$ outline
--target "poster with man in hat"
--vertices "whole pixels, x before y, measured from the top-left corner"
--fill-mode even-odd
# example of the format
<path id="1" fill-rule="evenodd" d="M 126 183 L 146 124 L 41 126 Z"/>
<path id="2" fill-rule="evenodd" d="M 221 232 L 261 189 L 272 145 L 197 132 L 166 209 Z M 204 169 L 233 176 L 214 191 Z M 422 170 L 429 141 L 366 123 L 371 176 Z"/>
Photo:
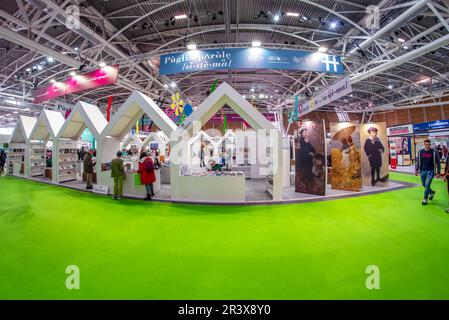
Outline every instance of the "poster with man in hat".
<path id="1" fill-rule="evenodd" d="M 364 141 L 364 151 L 362 154 L 362 174 L 363 184 L 369 186 L 383 187 L 388 185 L 389 174 L 388 161 L 388 153 L 386 147 L 388 146 L 387 137 L 386 122 L 381 123 L 376 123 L 364 124 L 360 126 L 361 141 Z"/>

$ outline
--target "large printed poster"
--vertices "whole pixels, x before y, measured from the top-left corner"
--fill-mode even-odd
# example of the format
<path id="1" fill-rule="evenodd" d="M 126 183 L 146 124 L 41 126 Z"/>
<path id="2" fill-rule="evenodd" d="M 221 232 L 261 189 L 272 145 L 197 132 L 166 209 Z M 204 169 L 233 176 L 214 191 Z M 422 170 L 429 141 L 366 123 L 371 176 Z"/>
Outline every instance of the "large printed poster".
<path id="1" fill-rule="evenodd" d="M 361 160 L 361 147 L 359 131 L 359 126 L 357 122 L 343 122 L 339 123 L 330 123 L 331 137 L 332 174 L 332 179 L 331 183 L 332 189 L 346 190 L 351 191 L 360 191 L 362 187 Z"/>
<path id="2" fill-rule="evenodd" d="M 326 160 L 325 137 L 324 126 L 322 122 L 320 123 L 310 121 L 306 121 L 295 132 L 295 157 L 296 161 L 295 174 L 295 192 L 320 195 L 324 196 L 326 188 Z"/>
<path id="3" fill-rule="evenodd" d="M 378 123 L 364 124 L 360 126 L 360 132 L 361 142 L 363 146 L 362 157 L 362 173 L 363 185 L 372 186 L 377 186 L 381 187 L 388 186 L 389 175 L 388 152 L 388 140 L 386 128 L 386 123 L 382 122 L 383 123 Z"/>

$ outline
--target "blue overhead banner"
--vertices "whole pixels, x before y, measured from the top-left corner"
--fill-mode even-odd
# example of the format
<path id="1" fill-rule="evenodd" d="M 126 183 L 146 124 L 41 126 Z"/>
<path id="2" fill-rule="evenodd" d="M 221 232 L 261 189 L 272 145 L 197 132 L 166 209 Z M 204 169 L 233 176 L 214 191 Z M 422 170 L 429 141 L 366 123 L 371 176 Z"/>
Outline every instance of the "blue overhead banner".
<path id="1" fill-rule="evenodd" d="M 421 131 L 426 131 L 438 129 L 444 129 L 449 128 L 449 120 L 439 120 L 435 121 L 416 124 L 413 125 L 413 128 L 414 132 Z"/>
<path id="2" fill-rule="evenodd" d="M 160 55 L 160 75 L 166 75 L 190 72 L 214 70 L 243 69 L 275 69 L 305 71 L 310 71 L 322 73 L 343 74 L 344 70 L 340 56 L 330 55 L 318 52 L 310 52 L 290 50 L 255 48 L 227 48 L 223 49 L 203 50 L 195 50 L 184 52 Z"/>

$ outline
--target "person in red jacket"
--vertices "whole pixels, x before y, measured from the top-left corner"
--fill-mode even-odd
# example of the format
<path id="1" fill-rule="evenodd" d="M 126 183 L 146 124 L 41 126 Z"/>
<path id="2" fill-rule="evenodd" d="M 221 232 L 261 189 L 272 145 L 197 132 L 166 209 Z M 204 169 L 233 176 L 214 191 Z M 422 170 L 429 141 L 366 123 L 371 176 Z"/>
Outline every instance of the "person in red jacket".
<path id="1" fill-rule="evenodd" d="M 139 167 L 138 172 L 140 174 L 141 178 L 141 184 L 145 185 L 145 186 L 147 193 L 147 198 L 144 200 L 152 200 L 152 196 L 154 196 L 153 185 L 153 184 L 156 180 L 156 178 L 154 168 L 154 163 L 152 159 L 143 151 L 140 155 Z"/>

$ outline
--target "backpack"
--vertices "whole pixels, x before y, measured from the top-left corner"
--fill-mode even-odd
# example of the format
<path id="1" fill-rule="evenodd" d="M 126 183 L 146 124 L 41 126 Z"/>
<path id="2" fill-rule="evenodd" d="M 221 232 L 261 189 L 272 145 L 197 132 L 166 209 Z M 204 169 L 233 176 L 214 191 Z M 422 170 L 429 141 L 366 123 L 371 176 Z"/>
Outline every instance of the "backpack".
<path id="1" fill-rule="evenodd" d="M 148 159 L 144 161 L 144 169 L 148 172 L 153 172 L 154 170 L 154 165 L 152 160 L 150 159 Z"/>

